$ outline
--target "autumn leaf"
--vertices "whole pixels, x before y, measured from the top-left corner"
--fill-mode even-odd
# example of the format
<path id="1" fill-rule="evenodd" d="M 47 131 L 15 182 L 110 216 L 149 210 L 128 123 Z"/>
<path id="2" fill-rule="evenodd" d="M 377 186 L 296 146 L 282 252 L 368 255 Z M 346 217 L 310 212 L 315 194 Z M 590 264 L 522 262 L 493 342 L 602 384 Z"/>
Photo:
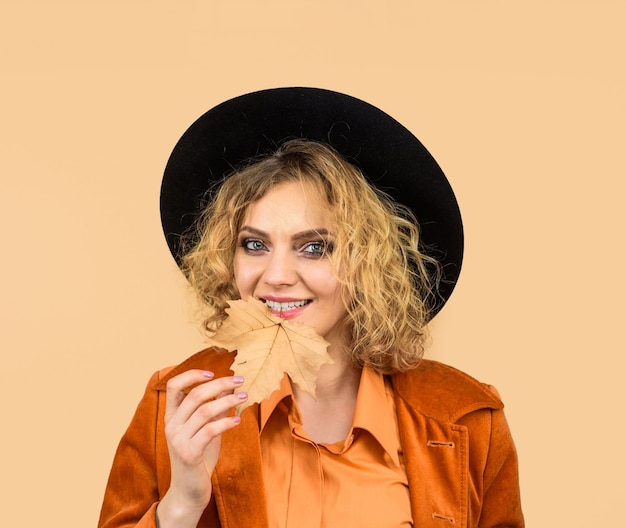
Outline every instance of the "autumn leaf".
<path id="1" fill-rule="evenodd" d="M 241 389 L 249 394 L 248 400 L 237 408 L 238 415 L 248 406 L 267 398 L 279 387 L 285 373 L 302 389 L 315 397 L 315 389 L 319 368 L 324 364 L 333 363 L 327 352 L 328 343 L 311 328 L 301 323 L 285 320 L 273 315 L 263 302 L 252 298 L 248 301 L 238 300 L 228 302 L 230 307 L 225 310 L 229 316 L 211 340 L 230 350 L 237 350 L 237 355 L 231 367 L 235 374 L 243 376 L 245 381 Z"/>

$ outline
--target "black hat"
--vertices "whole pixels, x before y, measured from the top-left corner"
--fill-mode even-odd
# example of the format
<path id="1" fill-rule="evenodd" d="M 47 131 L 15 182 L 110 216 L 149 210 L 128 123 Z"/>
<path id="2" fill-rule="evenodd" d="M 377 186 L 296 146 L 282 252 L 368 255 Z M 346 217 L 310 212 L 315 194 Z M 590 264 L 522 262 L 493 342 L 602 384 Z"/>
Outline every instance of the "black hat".
<path id="1" fill-rule="evenodd" d="M 303 138 L 328 144 L 361 170 L 372 184 L 412 210 L 419 223 L 424 250 L 441 263 L 443 274 L 433 315 L 438 312 L 452 293 L 460 272 L 463 254 L 463 231 L 460 213 L 454 194 L 443 172 L 428 151 L 410 131 L 386 113 L 364 101 L 341 93 L 317 88 L 290 87 L 257 91 L 228 100 L 206 112 L 191 125 L 176 144 L 165 169 L 161 191 L 161 218 L 165 236 L 171 252 L 180 265 L 181 256 L 181 237 L 194 223 L 204 204 L 203 198 L 208 189 L 250 158 L 274 152 L 281 144 L 290 139 Z"/>

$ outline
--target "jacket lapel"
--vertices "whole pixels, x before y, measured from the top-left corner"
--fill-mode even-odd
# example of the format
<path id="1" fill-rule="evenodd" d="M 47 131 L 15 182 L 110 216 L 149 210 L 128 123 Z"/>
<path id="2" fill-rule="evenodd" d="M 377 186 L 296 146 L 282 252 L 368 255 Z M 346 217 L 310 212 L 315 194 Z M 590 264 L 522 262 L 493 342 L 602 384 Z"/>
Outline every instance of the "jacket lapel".
<path id="1" fill-rule="evenodd" d="M 241 425 L 223 434 L 220 456 L 213 477 L 214 495 L 216 504 L 223 527 L 241 527 L 268 528 L 265 489 L 264 491 L 259 434 L 258 403 L 243 411 Z"/>
<path id="2" fill-rule="evenodd" d="M 397 407 L 399 431 L 405 460 L 408 479 L 410 496 L 415 526 L 426 527 L 442 527 L 447 523 L 462 527 L 466 526 L 467 512 L 467 432 L 463 426 L 438 422 L 411 409 L 404 400 L 397 400 Z"/>

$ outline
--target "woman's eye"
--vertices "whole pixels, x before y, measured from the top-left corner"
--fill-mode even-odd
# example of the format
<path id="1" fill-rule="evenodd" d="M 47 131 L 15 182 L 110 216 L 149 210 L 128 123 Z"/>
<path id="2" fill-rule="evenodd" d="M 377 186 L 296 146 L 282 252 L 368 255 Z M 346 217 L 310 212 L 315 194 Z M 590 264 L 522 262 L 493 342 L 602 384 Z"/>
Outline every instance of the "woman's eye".
<path id="1" fill-rule="evenodd" d="M 303 252 L 308 256 L 315 257 L 319 257 L 330 254 L 332 251 L 332 247 L 323 242 L 312 242 L 304 245 Z"/>
<path id="2" fill-rule="evenodd" d="M 241 246 L 248 251 L 253 252 L 263 251 L 266 248 L 264 243 L 260 240 L 256 239 L 243 239 Z"/>

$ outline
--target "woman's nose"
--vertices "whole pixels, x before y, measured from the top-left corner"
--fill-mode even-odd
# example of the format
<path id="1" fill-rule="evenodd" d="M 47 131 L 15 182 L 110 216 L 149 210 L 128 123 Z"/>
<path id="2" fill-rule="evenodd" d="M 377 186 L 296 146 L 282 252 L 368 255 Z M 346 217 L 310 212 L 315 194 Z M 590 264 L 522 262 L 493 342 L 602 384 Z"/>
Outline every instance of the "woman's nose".
<path id="1" fill-rule="evenodd" d="M 282 286 L 294 284 L 297 280 L 297 276 L 295 257 L 291 252 L 275 251 L 270 254 L 267 260 L 267 265 L 264 274 L 264 279 L 266 283 L 272 286 Z"/>

